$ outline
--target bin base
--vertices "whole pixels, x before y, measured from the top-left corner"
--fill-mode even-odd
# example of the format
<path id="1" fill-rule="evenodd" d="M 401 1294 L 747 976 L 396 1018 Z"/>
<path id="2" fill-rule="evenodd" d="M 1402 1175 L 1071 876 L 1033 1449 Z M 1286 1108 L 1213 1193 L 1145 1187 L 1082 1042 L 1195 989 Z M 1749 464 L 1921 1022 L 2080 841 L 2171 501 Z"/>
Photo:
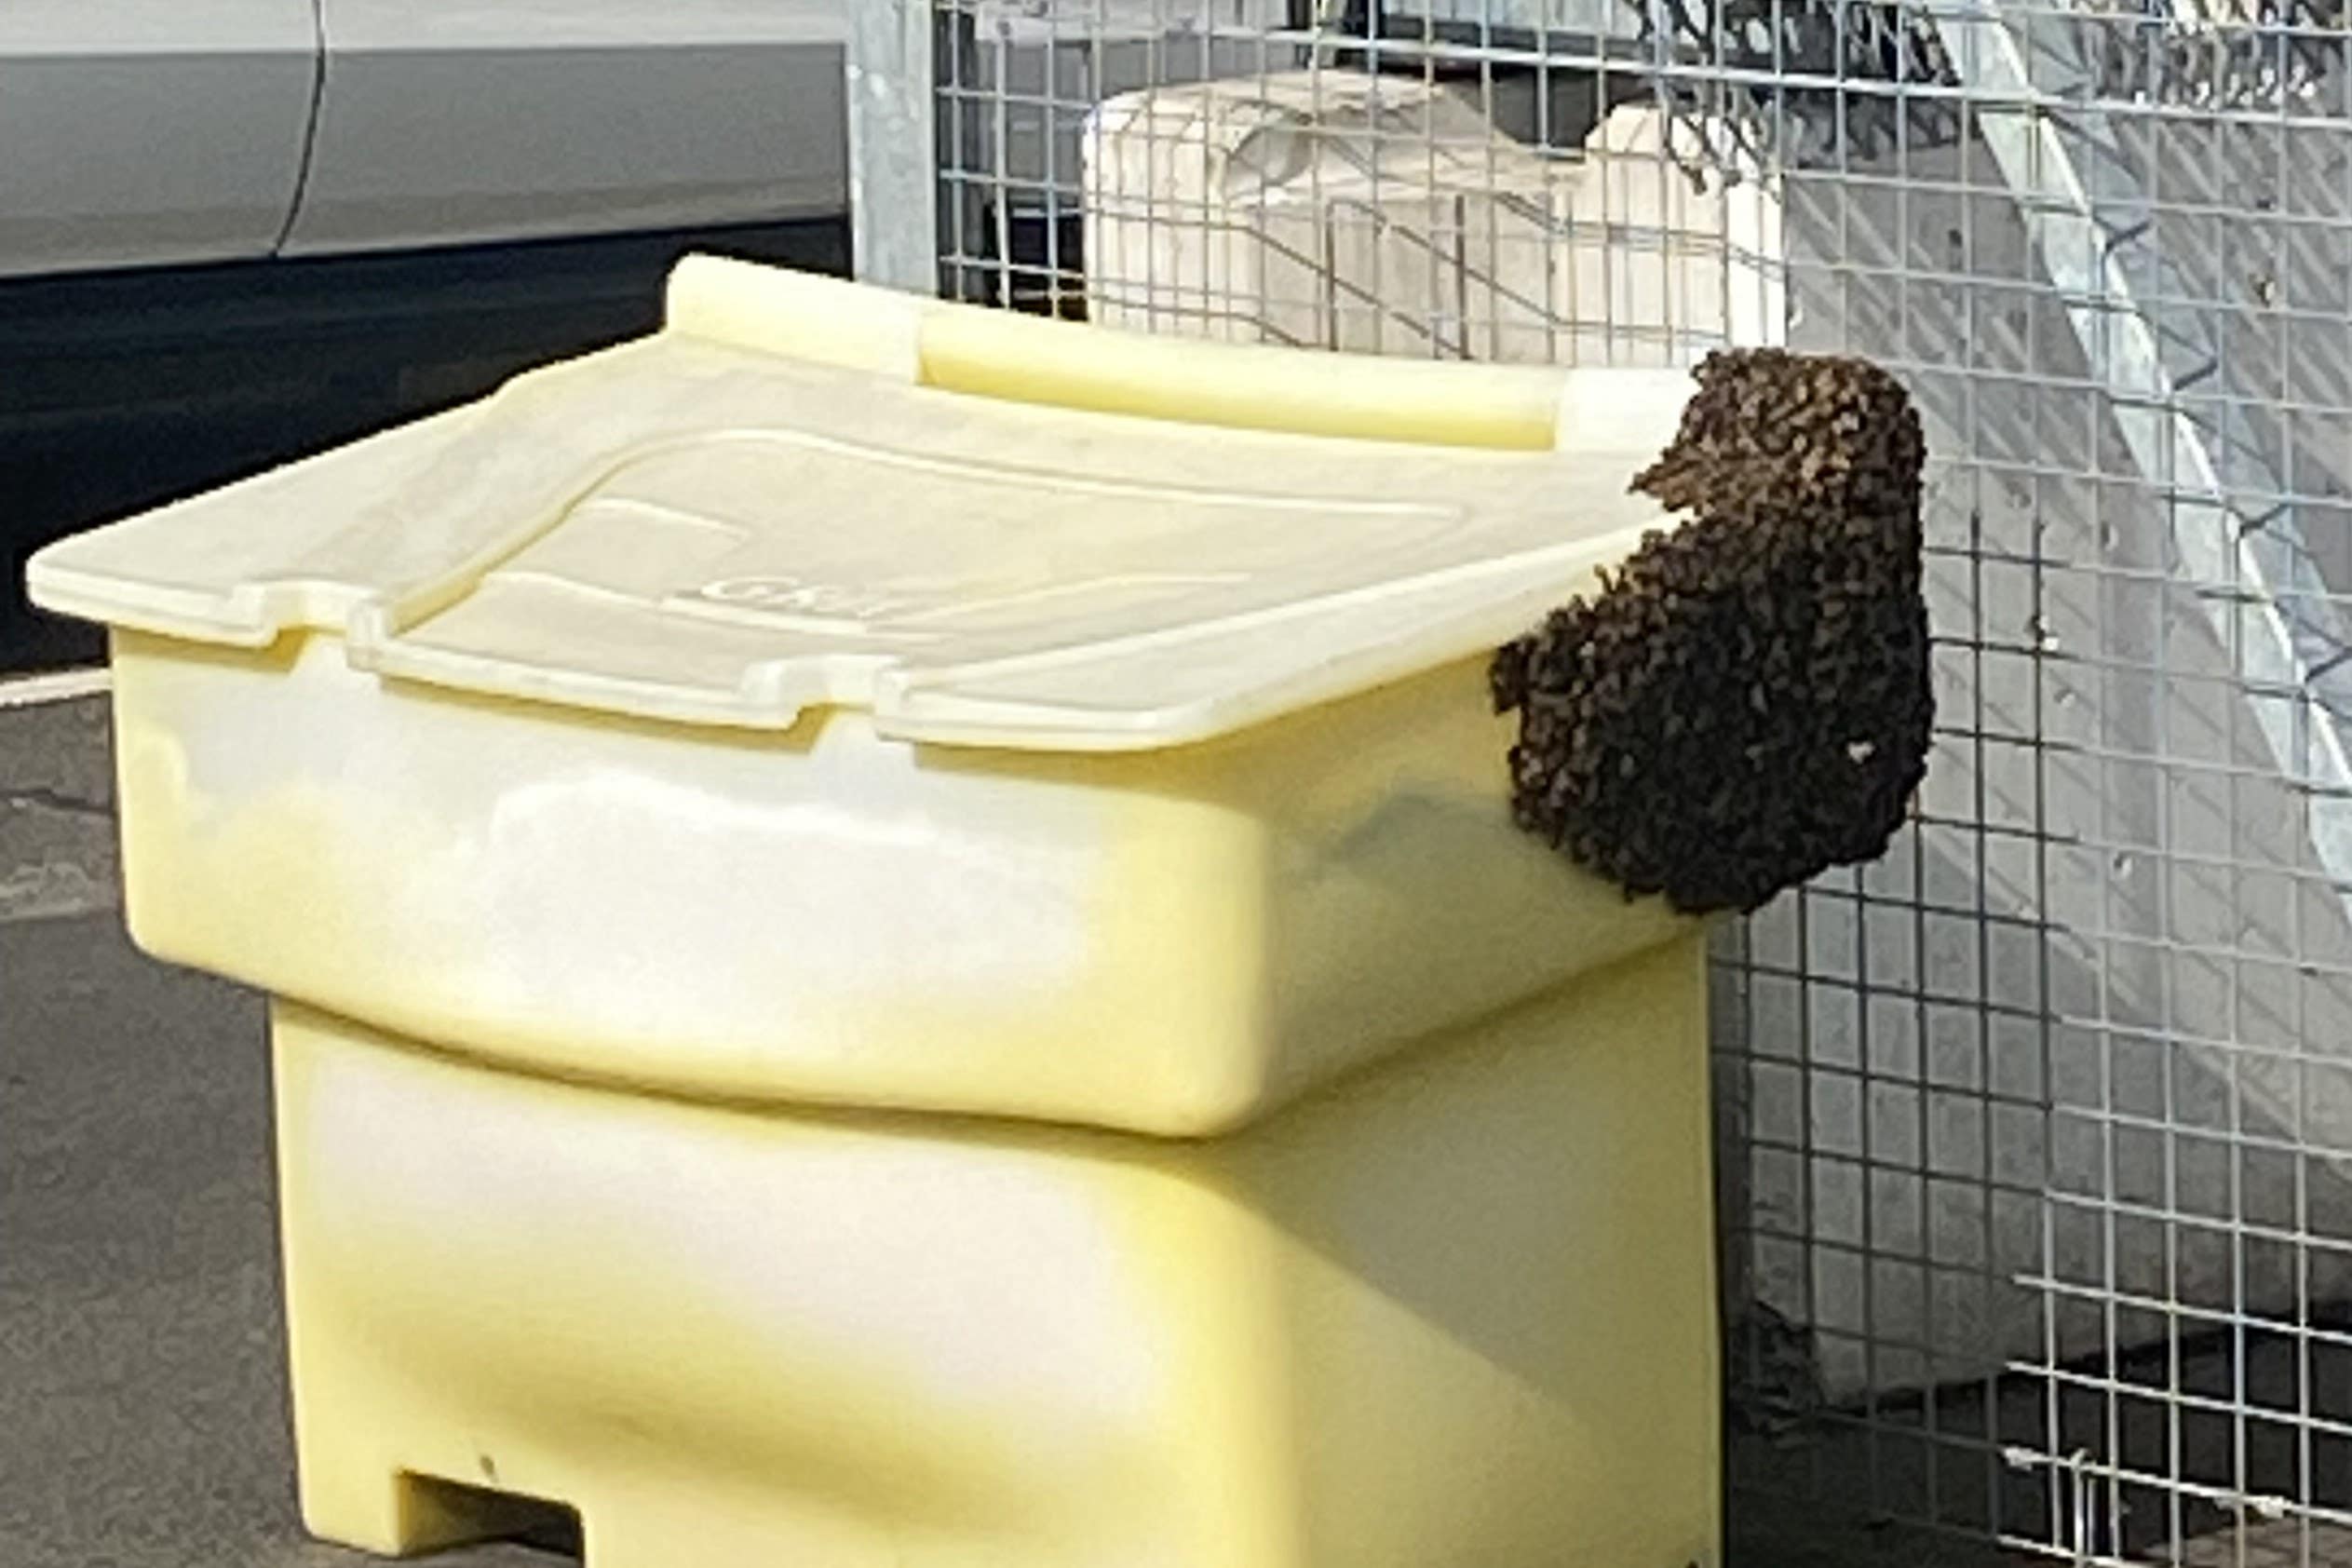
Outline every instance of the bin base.
<path id="1" fill-rule="evenodd" d="M 1701 943 L 1679 940 L 1338 1085 L 1233 1138 L 1184 1142 L 1008 1122 L 732 1108 L 510 1073 L 281 1002 L 273 1021 L 292 1380 L 304 1516 L 314 1534 L 383 1555 L 408 1555 L 515 1530 L 520 1497 L 575 1508 L 591 1568 L 1683 1568 L 1717 1560 L 1718 1428 Z"/>

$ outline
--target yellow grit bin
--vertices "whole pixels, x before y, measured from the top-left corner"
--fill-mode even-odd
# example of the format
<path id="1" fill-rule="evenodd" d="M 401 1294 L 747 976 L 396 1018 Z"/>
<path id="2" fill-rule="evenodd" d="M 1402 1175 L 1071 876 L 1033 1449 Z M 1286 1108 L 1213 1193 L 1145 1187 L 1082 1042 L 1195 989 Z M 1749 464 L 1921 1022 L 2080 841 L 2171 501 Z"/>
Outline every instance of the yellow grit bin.
<path id="1" fill-rule="evenodd" d="M 1627 481 L 1669 440 L 1689 385 L 1681 372 L 1440 365 L 1138 338 L 697 257 L 678 269 L 659 333 L 521 377 L 480 402 L 50 547 L 30 569 L 37 602 L 112 626 L 128 922 L 142 948 L 271 992 L 294 1411 L 304 1521 L 328 1540 L 402 1555 L 502 1530 L 507 1496 L 575 1507 L 590 1568 L 1701 1568 L 1718 1558 L 1718 1416 L 1701 926 L 1588 877 L 1510 821 L 1507 722 L 1486 695 L 1488 656 L 1668 520 Z"/>

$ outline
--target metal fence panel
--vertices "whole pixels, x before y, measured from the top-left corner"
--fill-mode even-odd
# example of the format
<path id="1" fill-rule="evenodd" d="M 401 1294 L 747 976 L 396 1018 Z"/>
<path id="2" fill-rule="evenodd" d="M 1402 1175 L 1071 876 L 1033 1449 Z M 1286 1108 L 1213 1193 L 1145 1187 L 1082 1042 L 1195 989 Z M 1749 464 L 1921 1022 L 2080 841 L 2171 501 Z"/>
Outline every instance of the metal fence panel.
<path id="1" fill-rule="evenodd" d="M 2342 728 L 2352 704 L 2352 78 L 2342 0 L 1863 4 L 1844 0 L 899 0 L 886 39 L 929 38 L 931 198 L 876 214 L 878 254 L 928 254 L 946 293 L 1147 330 L 1425 357 L 1684 363 L 1724 343 L 1860 352 L 1903 375 L 1929 429 L 1928 572 L 1940 723 L 1915 818 L 1887 857 L 1792 892 L 1726 936 L 1715 1014 L 1736 1558 L 1970 1561 L 2021 1552 L 2091 1562 L 2352 1564 L 2352 762 Z M 875 87 L 869 126 L 903 108 Z"/>

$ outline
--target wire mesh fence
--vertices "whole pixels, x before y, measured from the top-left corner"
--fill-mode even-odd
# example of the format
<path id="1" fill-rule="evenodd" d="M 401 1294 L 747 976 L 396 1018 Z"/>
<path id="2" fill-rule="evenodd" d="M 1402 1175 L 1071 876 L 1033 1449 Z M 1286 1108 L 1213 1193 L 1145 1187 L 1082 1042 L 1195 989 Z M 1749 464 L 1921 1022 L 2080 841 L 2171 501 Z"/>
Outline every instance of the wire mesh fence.
<path id="1" fill-rule="evenodd" d="M 1930 433 L 1928 593 L 1937 639 L 1938 749 L 1912 823 L 1886 858 L 1791 894 L 1724 937 L 1717 968 L 1716 1038 L 1735 1561 L 2065 1561 L 2246 1565 L 2352 1563 L 2352 768 L 2342 730 L 2352 703 L 2352 73 L 2339 0 L 1882 5 L 1836 0 L 931 0 L 939 286 L 950 295 L 1149 331 L 1379 353 L 1576 363 L 1683 363 L 1727 344 L 1859 352 L 1903 376 Z"/>

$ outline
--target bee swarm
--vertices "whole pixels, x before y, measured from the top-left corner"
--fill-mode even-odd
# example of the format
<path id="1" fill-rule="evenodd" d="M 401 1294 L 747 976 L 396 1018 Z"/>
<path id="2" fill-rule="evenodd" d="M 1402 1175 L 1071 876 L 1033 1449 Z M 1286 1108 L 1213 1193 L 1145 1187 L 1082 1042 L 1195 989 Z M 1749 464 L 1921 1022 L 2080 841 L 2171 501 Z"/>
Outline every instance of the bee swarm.
<path id="1" fill-rule="evenodd" d="M 1924 774 L 1933 719 L 1927 628 L 1921 586 L 1923 433 L 1907 394 L 1891 375 L 1861 359 L 1754 349 L 1710 356 L 1672 445 L 1632 486 L 1692 518 L 1673 533 L 1652 533 L 1592 596 L 1573 601 L 1496 656 L 1492 674 L 1497 711 L 1520 713 L 1520 737 L 1509 758 L 1518 822 L 1634 897 L 1659 894 L 1686 913 L 1750 909 L 1829 867 L 1872 858 L 1885 850 Z"/>

